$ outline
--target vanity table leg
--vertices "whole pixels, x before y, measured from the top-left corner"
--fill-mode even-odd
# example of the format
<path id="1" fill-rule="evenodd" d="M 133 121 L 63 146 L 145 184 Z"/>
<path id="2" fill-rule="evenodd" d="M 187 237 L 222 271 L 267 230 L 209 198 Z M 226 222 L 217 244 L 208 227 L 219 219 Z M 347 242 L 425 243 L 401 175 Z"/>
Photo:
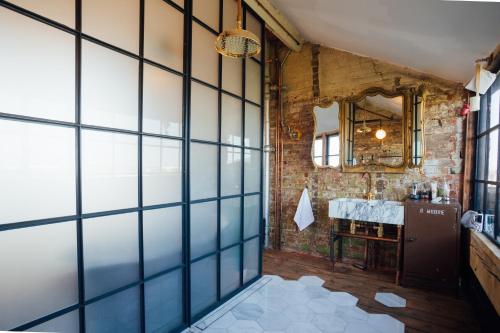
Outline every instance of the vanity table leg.
<path id="1" fill-rule="evenodd" d="M 397 229 L 397 263 L 396 270 L 397 268 L 396 275 L 396 285 L 400 285 L 401 265 L 402 239 L 402 226 L 398 224 Z"/>

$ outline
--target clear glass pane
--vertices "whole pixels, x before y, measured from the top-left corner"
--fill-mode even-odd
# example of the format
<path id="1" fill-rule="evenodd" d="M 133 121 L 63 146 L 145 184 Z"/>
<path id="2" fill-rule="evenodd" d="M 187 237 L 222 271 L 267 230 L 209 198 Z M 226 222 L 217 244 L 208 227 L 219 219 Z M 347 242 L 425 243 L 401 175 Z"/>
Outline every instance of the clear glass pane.
<path id="1" fill-rule="evenodd" d="M 261 65 L 255 61 L 251 60 L 246 60 L 246 90 L 245 94 L 246 99 L 251 101 L 260 105 L 261 101 Z"/>
<path id="2" fill-rule="evenodd" d="M 206 24 L 216 31 L 219 31 L 219 0 L 193 0 L 193 15 L 204 23 Z"/>
<path id="3" fill-rule="evenodd" d="M 64 315 L 57 317 L 42 324 L 32 327 L 27 331 L 34 332 L 47 332 L 70 333 L 74 333 L 79 332 L 79 311 L 75 310 Z"/>
<path id="4" fill-rule="evenodd" d="M 82 28 L 84 33 L 113 45 L 129 51 L 138 54 L 139 44 L 139 18 L 140 2 L 136 0 L 84 0 L 82 3 Z"/>
<path id="5" fill-rule="evenodd" d="M 337 135 L 333 135 L 328 137 L 329 141 L 328 148 L 328 154 L 331 155 L 338 155 L 340 150 L 339 136 Z"/>
<path id="6" fill-rule="evenodd" d="M 138 126 L 138 60 L 126 56 L 90 42 L 82 41 L 82 123 L 93 125 L 133 130 L 137 130 Z"/>
<path id="7" fill-rule="evenodd" d="M 143 202 L 144 206 L 169 203 L 182 201 L 182 141 L 143 136 L 143 158 L 142 163 L 143 169 Z"/>
<path id="8" fill-rule="evenodd" d="M 144 52 L 145 58 L 182 72 L 183 68 L 183 44 L 184 18 L 183 14 L 172 6 L 162 0 L 147 0 L 145 3 L 145 19 Z"/>
<path id="9" fill-rule="evenodd" d="M 222 89 L 226 90 L 239 96 L 243 95 L 242 94 L 242 60 L 226 57 L 222 57 Z"/>
<path id="10" fill-rule="evenodd" d="M 138 287 L 134 287 L 91 304 L 86 307 L 86 332 L 109 332 L 132 333 L 140 332 L 140 295 Z"/>
<path id="11" fill-rule="evenodd" d="M 217 262 L 215 255 L 191 264 L 191 312 L 192 316 L 197 315 L 208 307 L 214 304 L 217 300 Z"/>
<path id="12" fill-rule="evenodd" d="M 476 140 L 477 147 L 476 145 L 476 179 L 483 180 L 485 180 L 485 167 L 486 145 L 486 136 L 483 136 Z"/>
<path id="13" fill-rule="evenodd" d="M 259 274 L 259 260 L 260 256 L 259 249 L 259 238 L 256 238 L 249 241 L 245 242 L 244 247 L 244 260 L 243 281 L 244 283 L 248 282 Z"/>
<path id="14" fill-rule="evenodd" d="M 145 284 L 145 306 L 146 332 L 170 332 L 182 325 L 183 321 L 183 291 L 182 270 L 177 270 L 154 279 Z"/>
<path id="15" fill-rule="evenodd" d="M 191 200 L 201 199 L 215 197 L 217 196 L 217 146 L 205 144 L 192 143 L 190 149 L 191 158 L 190 173 Z"/>
<path id="16" fill-rule="evenodd" d="M 259 234 L 260 230 L 260 222 L 259 224 L 260 216 L 260 195 L 255 195 L 249 196 L 244 197 L 244 238 L 246 239 L 253 236 Z"/>
<path id="17" fill-rule="evenodd" d="M 87 130 L 82 130 L 82 191 L 83 211 L 86 213 L 136 207 L 138 203 L 138 161 L 138 140 L 136 136 L 116 133 Z"/>
<path id="18" fill-rule="evenodd" d="M 84 219 L 83 224 L 84 259 L 85 289 L 86 299 L 89 299 L 136 281 L 139 279 L 139 254 L 137 213 L 106 216 L 89 219 Z"/>
<path id="19" fill-rule="evenodd" d="M 340 165 L 340 161 L 339 156 L 329 156 L 328 161 L 329 166 L 338 167 Z"/>
<path id="20" fill-rule="evenodd" d="M 53 20 L 60 23 L 68 26 L 74 29 L 75 23 L 75 1 L 61 0 L 9 0 L 9 2 L 33 12 Z"/>
<path id="21" fill-rule="evenodd" d="M 241 211 L 241 198 L 233 198 L 229 199 L 221 200 L 221 231 L 221 246 L 222 248 L 236 243 L 240 241 L 241 237 L 241 221 L 240 217 Z"/>
<path id="22" fill-rule="evenodd" d="M 223 0 L 223 30 L 227 30 L 236 28 L 237 10 L 237 1 L 231 0 Z"/>
<path id="23" fill-rule="evenodd" d="M 247 10 L 246 17 L 246 30 L 248 30 L 255 34 L 259 40 L 261 40 L 262 32 L 262 26 L 261 24 L 255 16 L 248 11 Z M 254 57 L 255 59 L 260 60 L 262 56 L 260 52 L 258 55 Z"/>
<path id="24" fill-rule="evenodd" d="M 0 232 L 0 266 L 2 270 L 0 277 L 0 329 L 10 329 L 43 316 L 47 315 L 78 302 L 78 283 L 76 233 L 76 225 L 74 221 Z"/>
<path id="25" fill-rule="evenodd" d="M 218 132 L 219 128 L 218 123 L 218 91 L 195 82 L 191 82 L 191 137 L 197 139 L 218 142 Z"/>
<path id="26" fill-rule="evenodd" d="M 192 28 L 193 28 L 192 35 L 192 76 L 207 83 L 217 86 L 218 84 L 218 70 L 219 56 L 217 52 L 215 52 L 214 47 L 215 40 L 217 36 L 193 21 Z"/>
<path id="27" fill-rule="evenodd" d="M 499 147 L 498 146 L 498 129 L 496 129 L 489 134 L 489 139 L 488 174 L 488 180 L 492 181 L 496 181 L 497 180 L 498 158 Z"/>
<path id="28" fill-rule="evenodd" d="M 249 103 L 246 103 L 245 108 L 245 146 L 260 148 L 261 144 L 261 109 Z"/>
<path id="29" fill-rule="evenodd" d="M 6 120 L 0 120 L 0 182 L 1 186 L 0 195 L 0 224 L 30 220 L 72 215 L 76 213 L 75 146 L 75 130 L 70 128 Z M 47 195 L 47 189 L 50 189 L 50 195 Z"/>
<path id="30" fill-rule="evenodd" d="M 2 46 L 2 51 L 0 57 L 0 108 L 1 112 L 73 122 L 75 118 L 75 59 L 75 43 L 74 36 L 31 19 L 4 8 L 0 6 L 0 42 Z"/>
<path id="31" fill-rule="evenodd" d="M 241 194 L 241 158 L 242 151 L 240 148 L 230 147 L 221 147 L 221 195 L 224 196 L 228 195 Z"/>
<path id="32" fill-rule="evenodd" d="M 246 149 L 244 154 L 245 156 L 244 162 L 245 164 L 244 168 L 245 178 L 245 193 L 260 192 L 261 163 L 261 155 L 260 151 Z"/>
<path id="33" fill-rule="evenodd" d="M 191 259 L 194 259 L 203 255 L 216 251 L 217 247 L 217 201 L 197 204 L 191 204 L 190 234 L 191 254 Z"/>
<path id="34" fill-rule="evenodd" d="M 500 118 L 500 79 L 497 78 L 497 79 L 493 85 L 490 89 L 491 93 L 490 102 L 490 128 L 495 126 L 499 124 Z"/>
<path id="35" fill-rule="evenodd" d="M 474 198 L 474 209 L 477 211 L 484 212 L 484 184 L 482 183 L 475 183 Z"/>
<path id="36" fill-rule="evenodd" d="M 143 132 L 152 133 L 174 136 L 182 136 L 182 115 L 183 79 L 182 77 L 163 70 L 157 67 L 146 64 L 144 64 L 143 113 Z"/>
<path id="37" fill-rule="evenodd" d="M 235 145 L 241 145 L 242 129 L 242 101 L 235 98 L 225 94 L 222 94 L 222 118 L 221 123 L 222 129 L 221 138 L 222 142 Z"/>
<path id="38" fill-rule="evenodd" d="M 495 234 L 495 209 L 497 189 L 496 185 L 487 184 L 486 201 L 486 205 L 484 213 L 485 213 L 484 222 L 484 231 L 494 238 Z"/>
<path id="39" fill-rule="evenodd" d="M 223 297 L 234 291 L 239 287 L 240 279 L 240 247 L 239 245 L 224 251 L 221 254 L 221 270 L 220 274 L 221 280 L 221 296 Z"/>
<path id="40" fill-rule="evenodd" d="M 478 118 L 479 125 L 478 126 L 479 130 L 477 134 L 481 134 L 482 133 L 488 129 L 488 125 L 487 124 L 489 115 L 488 114 L 488 98 L 486 94 L 480 97 L 480 109 L 479 113 Z"/>
<path id="41" fill-rule="evenodd" d="M 180 265 L 182 262 L 182 206 L 153 210 L 147 210 L 143 212 L 144 254 L 144 268 L 145 276 L 149 276 L 167 269 Z"/>

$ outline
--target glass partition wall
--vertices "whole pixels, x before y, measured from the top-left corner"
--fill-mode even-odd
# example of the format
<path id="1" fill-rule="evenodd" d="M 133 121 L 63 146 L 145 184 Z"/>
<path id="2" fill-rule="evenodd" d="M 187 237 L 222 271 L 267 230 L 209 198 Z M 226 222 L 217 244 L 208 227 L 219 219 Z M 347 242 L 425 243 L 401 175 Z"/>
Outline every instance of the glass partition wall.
<path id="1" fill-rule="evenodd" d="M 234 0 L 104 0 L 48 1 L 0 0 L 0 41 L 3 47 L 0 57 L 0 262 L 0 330 L 20 330 L 74 332 L 165 332 L 182 330 L 253 281 L 261 275 L 263 61 L 261 57 L 244 60 L 225 59 L 214 51 L 214 42 L 219 31 L 235 26 L 236 4 Z M 245 8 L 244 25 L 263 39 L 263 23 Z"/>

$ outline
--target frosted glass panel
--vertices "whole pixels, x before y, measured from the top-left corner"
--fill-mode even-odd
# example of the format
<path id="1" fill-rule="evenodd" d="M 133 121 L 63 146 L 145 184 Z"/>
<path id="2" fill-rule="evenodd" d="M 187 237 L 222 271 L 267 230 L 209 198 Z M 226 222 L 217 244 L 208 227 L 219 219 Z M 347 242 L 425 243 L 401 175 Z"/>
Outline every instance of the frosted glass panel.
<path id="1" fill-rule="evenodd" d="M 233 147 L 221 147 L 221 195 L 224 196 L 228 195 L 241 194 L 241 159 L 242 149 Z"/>
<path id="2" fill-rule="evenodd" d="M 9 0 L 9 2 L 45 17 L 49 18 L 53 20 L 68 26 L 74 28 L 75 22 L 75 1 L 61 0 Z"/>
<path id="3" fill-rule="evenodd" d="M 1 269 L 0 280 L 0 330 L 7 330 L 51 313 L 78 302 L 77 252 L 76 243 L 76 222 L 66 222 L 62 223 L 0 232 L 0 265 Z"/>
<path id="4" fill-rule="evenodd" d="M 82 187 L 83 211 L 86 213 L 136 207 L 138 203 L 137 198 L 138 187 L 137 136 L 89 130 L 82 130 Z"/>
<path id="5" fill-rule="evenodd" d="M 192 75 L 193 77 L 216 86 L 218 85 L 218 54 L 214 49 L 215 40 L 217 36 L 212 33 L 198 24 L 194 22 L 192 24 L 193 31 L 192 32 Z"/>
<path id="6" fill-rule="evenodd" d="M 70 333 L 74 333 L 79 332 L 79 311 L 75 310 L 64 315 L 57 317 L 42 324 L 32 327 L 27 331 L 34 332 L 47 332 Z"/>
<path id="7" fill-rule="evenodd" d="M 245 171 L 245 193 L 260 192 L 261 163 L 261 155 L 260 151 L 246 149 L 244 154 L 246 155 L 244 160 L 245 166 L 244 165 Z"/>
<path id="8" fill-rule="evenodd" d="M 243 68 L 241 59 L 237 59 L 226 57 L 222 57 L 222 89 L 230 92 L 240 96 L 242 95 L 242 68 Z"/>
<path id="9" fill-rule="evenodd" d="M 200 20 L 212 28 L 216 31 L 219 31 L 219 0 L 193 0 L 193 15 Z"/>
<path id="10" fill-rule="evenodd" d="M 222 142 L 235 145 L 242 145 L 241 141 L 242 133 L 241 135 L 242 125 L 242 101 L 235 98 L 225 94 L 222 94 L 222 135 Z"/>
<path id="11" fill-rule="evenodd" d="M 145 306 L 146 332 L 170 332 L 182 325 L 183 321 L 183 303 L 182 298 L 183 294 L 182 271 L 178 270 L 152 280 L 145 284 Z"/>
<path id="12" fill-rule="evenodd" d="M 193 317 L 217 301 L 217 277 L 216 256 L 212 256 L 192 264 L 191 265 L 191 311 Z"/>
<path id="13" fill-rule="evenodd" d="M 223 0 L 223 30 L 233 29 L 236 27 L 237 9 L 237 1 L 231 0 Z"/>
<path id="14" fill-rule="evenodd" d="M 138 265 L 139 259 L 138 230 L 138 216 L 136 212 L 126 214 L 107 216 L 83 220 L 83 226 L 85 289 L 86 299 L 98 296 L 104 293 L 131 283 L 136 282 L 139 278 L 139 269 Z"/>
<path id="15" fill-rule="evenodd" d="M 182 201 L 182 141 L 143 136 L 143 203 L 145 206 L 159 204 L 178 202 Z"/>
<path id="16" fill-rule="evenodd" d="M 256 148 L 260 148 L 261 144 L 261 109 L 249 103 L 246 103 L 245 112 L 245 146 L 255 147 Z"/>
<path id="17" fill-rule="evenodd" d="M 75 121 L 74 109 L 75 105 L 75 37 L 71 35 L 1 7 L 0 8 L 0 43 L 2 47 L 0 66 L 0 112 L 67 121 Z M 33 3 L 39 3 L 42 1 L 29 1 Z"/>
<path id="18" fill-rule="evenodd" d="M 197 204 L 191 204 L 190 229 L 191 259 L 194 259 L 203 255 L 216 251 L 217 247 L 217 201 Z"/>
<path id="19" fill-rule="evenodd" d="M 256 238 L 249 241 L 244 244 L 244 264 L 243 279 L 244 283 L 248 282 L 259 274 L 259 259 L 260 255 L 259 250 L 259 238 Z"/>
<path id="20" fill-rule="evenodd" d="M 182 77 L 163 70 L 154 66 L 144 64 L 143 113 L 143 131 L 145 132 L 175 136 L 182 136 L 182 108 L 183 86 L 183 81 Z"/>
<path id="21" fill-rule="evenodd" d="M 75 129 L 7 120 L 0 120 L 0 207 L 0 224 L 30 220 L 72 215 L 76 214 L 75 163 Z"/>
<path id="22" fill-rule="evenodd" d="M 229 199 L 221 200 L 221 243 L 221 248 L 223 248 L 236 243 L 240 241 L 241 236 L 240 232 L 241 228 L 241 221 L 240 217 L 241 211 L 241 198 L 235 198 Z"/>
<path id="23" fill-rule="evenodd" d="M 262 103 L 261 102 L 261 65 L 255 61 L 249 59 L 246 63 L 246 90 L 245 95 L 246 93 L 246 99 L 258 104 Z"/>
<path id="24" fill-rule="evenodd" d="M 137 60 L 84 40 L 82 46 L 82 123 L 107 127 L 120 128 L 132 130 L 137 130 L 138 126 L 138 64 Z"/>
<path id="25" fill-rule="evenodd" d="M 149 276 L 167 269 L 180 265 L 182 262 L 182 206 L 153 210 L 147 210 L 143 212 L 144 256 L 144 266 L 145 275 Z"/>
<path id="26" fill-rule="evenodd" d="M 154 61 L 179 71 L 183 70 L 183 44 L 184 18 L 183 14 L 162 0 L 145 0 L 145 17 L 144 54 L 147 59 Z"/>
<path id="27" fill-rule="evenodd" d="M 197 139 L 212 141 L 218 141 L 218 92 L 211 88 L 205 86 L 198 83 L 192 82 L 191 85 L 191 137 Z"/>
<path id="28" fill-rule="evenodd" d="M 138 55 L 139 41 L 139 16 L 140 5 L 138 0 L 82 0 L 82 26 L 83 32 L 89 35 L 113 45 L 127 50 Z"/>
<path id="29" fill-rule="evenodd" d="M 257 20 L 257 18 L 248 11 L 247 10 L 246 17 L 246 30 L 248 30 L 255 34 L 259 39 L 260 41 L 262 34 L 262 27 L 261 23 Z M 260 53 L 254 57 L 255 59 L 259 60 L 261 59 L 262 53 Z"/>
<path id="30" fill-rule="evenodd" d="M 213 197 L 217 197 L 217 146 L 205 144 L 192 143 L 190 151 L 191 157 L 191 170 L 190 174 L 191 196 L 191 200 L 194 200 Z"/>
<path id="31" fill-rule="evenodd" d="M 140 312 L 139 287 L 133 287 L 112 296 L 91 304 L 86 307 L 86 332 L 109 332 L 132 333 L 140 332 Z"/>
<path id="32" fill-rule="evenodd" d="M 260 195 L 255 195 L 251 196 L 246 196 L 244 199 L 244 237 L 245 239 L 256 235 L 260 232 L 259 227 L 260 229 L 259 219 L 260 221 Z"/>
<path id="33" fill-rule="evenodd" d="M 239 245 L 224 251 L 221 254 L 221 270 L 220 274 L 221 280 L 221 296 L 225 296 L 235 290 L 239 287 L 240 277 L 240 247 Z"/>

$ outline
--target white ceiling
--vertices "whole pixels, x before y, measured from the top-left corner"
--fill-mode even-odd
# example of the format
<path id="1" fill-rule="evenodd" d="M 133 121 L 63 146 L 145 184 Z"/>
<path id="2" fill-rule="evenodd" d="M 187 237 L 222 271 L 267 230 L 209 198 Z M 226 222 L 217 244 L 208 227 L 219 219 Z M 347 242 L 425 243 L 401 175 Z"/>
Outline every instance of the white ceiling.
<path id="1" fill-rule="evenodd" d="M 500 41 L 500 2 L 443 1 L 437 0 L 270 0 L 274 5 L 289 19 L 308 41 L 409 67 L 448 79 L 465 83 L 474 75 L 474 59 L 488 56 Z"/>

